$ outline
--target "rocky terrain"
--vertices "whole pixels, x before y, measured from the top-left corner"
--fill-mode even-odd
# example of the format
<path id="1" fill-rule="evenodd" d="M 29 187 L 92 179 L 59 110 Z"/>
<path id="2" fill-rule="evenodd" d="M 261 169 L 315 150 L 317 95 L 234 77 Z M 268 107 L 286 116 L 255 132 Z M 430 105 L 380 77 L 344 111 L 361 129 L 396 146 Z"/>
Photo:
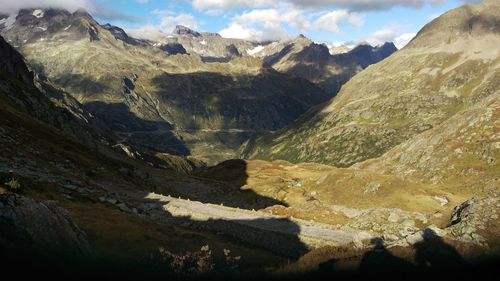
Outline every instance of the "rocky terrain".
<path id="1" fill-rule="evenodd" d="M 450 12 L 428 24 L 407 47 L 357 75 L 344 86 L 338 96 L 327 104 L 304 116 L 291 126 L 276 133 L 249 141 L 242 149 L 244 156 L 255 159 L 280 159 L 295 162 L 316 162 L 343 167 L 347 167 L 364 160 L 378 157 L 397 145 L 441 124 L 457 114 L 481 105 L 488 99 L 495 99 L 498 94 L 498 49 L 493 47 L 500 42 L 497 30 L 490 27 L 498 25 L 498 17 L 492 16 L 498 11 L 494 3 L 488 3 L 481 6 L 467 6 Z M 431 39 L 426 38 L 436 33 L 453 35 Z"/>
<path id="2" fill-rule="evenodd" d="M 171 35 L 169 35 L 164 38 L 159 39 L 159 44 L 168 45 L 177 44 L 182 46 L 186 51 L 186 53 L 201 55 L 203 61 L 210 62 L 226 62 L 236 58 L 249 55 L 249 51 L 255 48 L 259 44 L 253 42 L 237 39 L 224 38 L 220 35 L 216 33 L 198 32 L 187 27 L 183 26 L 176 26 Z"/>
<path id="3" fill-rule="evenodd" d="M 25 56 L 30 67 L 58 87 L 63 89 L 87 111 L 109 126 L 108 130 L 117 133 L 124 144 L 138 146 L 153 153 L 168 153 L 183 156 L 192 156 L 212 164 L 235 157 L 235 150 L 251 135 L 277 130 L 290 124 L 312 107 L 327 101 L 335 91 L 326 91 L 315 84 L 316 78 L 309 80 L 303 75 L 289 75 L 286 70 L 281 73 L 266 65 L 262 59 L 247 55 L 256 43 L 232 39 L 226 39 L 217 34 L 200 33 L 179 25 L 171 35 L 157 42 L 133 39 L 118 27 L 107 24 L 101 25 L 82 9 L 72 13 L 63 10 L 45 9 L 34 15 L 36 9 L 21 11 L 2 20 L 0 33 Z M 329 72 L 315 74 L 335 80 L 336 89 L 359 70 L 353 65 L 353 71 L 342 73 L 342 79 L 331 78 Z M 353 64 L 350 57 L 336 62 L 336 67 Z"/>
<path id="4" fill-rule="evenodd" d="M 490 0 L 477 5 L 467 5 L 449 12 L 429 23 L 408 46 L 375 65 L 367 66 L 395 51 L 391 43 L 375 48 L 362 45 L 339 55 L 331 55 L 328 49 L 301 36 L 289 44 L 271 43 L 260 47 L 248 42 L 227 40 L 179 26 L 165 43 L 134 39 L 117 26 L 99 24 L 82 9 L 73 13 L 60 10 L 21 10 L 17 16 L 0 16 L 0 58 L 0 257 L 6 268 L 18 265 L 64 276 L 90 276 L 106 272 L 115 278 L 252 276 L 261 277 L 311 277 L 324 272 L 330 278 L 338 272 L 384 273 L 389 272 L 446 274 L 459 273 L 478 274 L 491 264 L 497 265 L 500 251 L 500 161 L 500 51 L 500 3 Z M 344 59 L 356 74 L 331 101 L 322 104 L 332 95 L 321 85 L 323 70 Z M 254 160 L 234 159 L 207 166 L 192 155 L 212 162 L 233 157 L 235 148 L 252 134 L 276 130 L 290 125 L 282 130 L 250 139 L 241 149 L 242 155 Z M 211 44 L 234 46 L 217 53 L 196 49 Z"/>
<path id="5" fill-rule="evenodd" d="M 342 85 L 346 83 L 353 76 L 368 66 L 376 63 L 388 57 L 397 50 L 393 43 L 387 43 L 378 47 L 374 47 L 364 44 L 358 46 L 351 50 L 332 55 L 326 45 L 315 43 L 302 35 L 289 42 L 277 42 L 264 46 L 256 47 L 256 52 L 251 55 L 263 58 L 266 64 L 283 73 L 286 73 L 294 77 L 301 77 L 313 82 L 325 91 L 332 97 L 338 93 Z"/>

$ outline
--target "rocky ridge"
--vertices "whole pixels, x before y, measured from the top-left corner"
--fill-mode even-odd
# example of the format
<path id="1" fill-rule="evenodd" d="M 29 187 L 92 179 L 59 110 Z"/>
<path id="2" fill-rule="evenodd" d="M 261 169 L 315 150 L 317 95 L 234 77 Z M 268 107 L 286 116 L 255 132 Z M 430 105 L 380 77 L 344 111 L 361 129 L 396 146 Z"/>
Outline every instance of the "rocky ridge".
<path id="1" fill-rule="evenodd" d="M 345 167 L 367 159 L 379 157 L 397 145 L 441 124 L 453 116 L 477 105 L 484 105 L 483 101 L 489 98 L 495 99 L 497 94 L 498 52 L 494 46 L 498 43 L 498 36 L 493 29 L 489 34 L 482 31 L 490 29 L 492 17 L 488 16 L 499 8 L 490 2 L 486 2 L 480 5 L 469 5 L 450 12 L 426 26 L 420 34 L 405 48 L 378 64 L 360 73 L 343 87 L 340 94 L 326 105 L 303 117 L 290 127 L 272 135 L 249 142 L 243 149 L 243 155 L 250 158 L 271 159 L 283 159 L 294 162 L 316 162 Z M 426 40 L 425 35 L 437 22 L 448 22 L 448 29 L 457 31 L 462 36 L 454 40 Z M 460 33 L 464 25 L 475 18 L 478 13 L 488 20 L 476 20 L 472 29 L 480 31 L 471 33 Z M 475 11 L 470 13 L 463 13 L 463 11 Z"/>

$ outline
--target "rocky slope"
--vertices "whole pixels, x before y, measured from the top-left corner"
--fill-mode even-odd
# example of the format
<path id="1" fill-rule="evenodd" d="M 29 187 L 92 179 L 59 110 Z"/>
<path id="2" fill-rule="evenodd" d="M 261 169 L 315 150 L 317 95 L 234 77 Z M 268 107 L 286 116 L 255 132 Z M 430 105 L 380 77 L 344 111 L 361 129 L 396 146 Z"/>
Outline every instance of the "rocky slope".
<path id="1" fill-rule="evenodd" d="M 460 36 L 453 44 L 437 42 L 427 55 L 417 39 L 406 49 L 378 65 L 370 67 L 359 76 L 377 79 L 368 83 L 374 91 L 353 92 L 358 100 L 351 100 L 345 91 L 325 109 L 324 116 L 350 116 L 350 123 L 343 124 L 355 139 L 346 145 L 358 146 L 357 127 L 376 136 L 384 125 L 405 128 L 409 137 L 387 148 L 384 154 L 344 169 L 313 163 L 294 164 L 282 161 L 275 162 L 231 160 L 214 167 L 198 170 L 178 159 L 168 159 L 191 176 L 142 161 L 137 152 L 123 144 L 119 146 L 129 157 L 103 144 L 93 147 L 83 145 L 57 124 L 65 124 L 76 118 L 64 107 L 57 109 L 47 96 L 57 96 L 58 91 L 49 89 L 50 80 L 39 78 L 37 87 L 32 83 L 33 77 L 17 52 L 0 40 L 0 145 L 0 225 L 16 216 L 21 229 L 32 230 L 30 222 L 42 217 L 62 225 L 62 232 L 71 229 L 80 234 L 63 211 L 44 200 L 55 200 L 70 213 L 80 229 L 88 233 L 88 242 L 99 257 L 110 258 L 117 266 L 125 256 L 128 265 L 148 257 L 161 246 L 179 253 L 197 250 L 208 243 L 221 253 L 220 259 L 227 259 L 227 248 L 242 256 L 241 266 L 245 268 L 277 266 L 281 260 L 270 251 L 295 258 L 317 247 L 330 245 L 309 254 L 323 253 L 323 260 L 310 262 L 316 267 L 361 260 L 372 250 L 384 253 L 387 258 L 395 248 L 407 252 L 408 260 L 427 270 L 440 270 L 435 264 L 422 261 L 418 251 L 424 245 L 439 243 L 454 251 L 455 258 L 498 254 L 500 247 L 498 214 L 500 210 L 498 188 L 500 169 L 499 163 L 500 121 L 498 53 L 494 47 L 498 42 L 498 34 L 487 19 L 487 24 L 472 25 L 479 35 Z M 97 27 L 100 40 L 96 40 L 86 31 L 74 46 L 95 47 L 96 53 L 105 51 L 86 42 L 112 44 L 140 55 L 158 52 L 166 56 L 168 62 L 158 62 L 158 66 L 174 62 L 160 50 L 124 43 L 106 28 Z M 136 119 L 114 108 L 121 116 L 95 106 L 100 116 L 108 117 L 119 130 L 129 125 L 146 131 L 157 124 Z M 453 21 L 461 14 L 484 18 L 499 14 L 496 2 L 488 1 L 479 6 L 470 6 L 451 12 Z M 123 97 L 132 101 L 139 98 L 142 75 L 132 75 L 120 80 Z M 407 129 L 408 123 L 390 119 L 393 115 L 409 117 L 409 122 L 432 122 L 433 126 L 418 134 Z M 423 36 L 432 36 L 433 25 L 447 27 L 446 16 L 430 24 Z M 402 61 L 401 56 L 409 60 L 409 74 L 393 65 Z M 308 151 L 312 157 L 329 157 L 327 147 L 325 151 Z M 255 60 L 241 58 L 247 74 Z M 10 194 L 4 196 L 5 190 L 14 190 L 33 200 Z M 417 65 L 414 56 L 425 56 L 427 64 Z M 84 100 L 94 98 L 87 91 L 76 95 Z M 356 77 L 349 85 L 361 86 L 368 80 L 358 81 Z M 119 266 L 119 271 L 127 276 L 130 266 Z M 418 90 L 395 91 L 410 84 Z M 41 54 L 58 58 L 57 54 L 45 49 Z M 35 235 L 43 240 L 52 229 Z M 451 256 L 440 256 L 439 247 L 433 261 Z M 352 112 L 341 112 L 336 101 Z M 321 131 L 331 124 L 315 124 Z M 380 68 L 389 76 L 371 72 Z M 236 73 L 242 65 L 229 65 Z M 185 61 L 179 60 L 179 68 L 186 69 Z M 122 124 L 119 116 L 133 120 Z M 192 89 L 201 86 L 191 82 L 187 84 Z M 361 119 L 365 111 L 372 120 Z M 82 81 L 80 86 L 96 86 Z M 290 149 L 295 149 L 295 143 L 289 142 Z M 455 59 L 440 61 L 450 55 Z M 129 64 L 137 63 L 131 55 Z M 214 63 L 212 67 L 229 67 Z M 146 136 L 144 143 L 153 143 Z M 401 73 L 391 73 L 393 67 Z M 330 112 L 330 106 L 340 111 Z M 205 85 L 214 78 L 203 80 Z M 110 51 L 104 55 L 118 55 Z"/>
<path id="2" fill-rule="evenodd" d="M 103 125 L 82 108 L 80 104 L 66 93 L 55 87 L 47 80 L 34 75 L 27 67 L 22 56 L 0 36 L 0 59 L 3 63 L 0 67 L 0 90 L 2 103 L 7 103 L 15 105 L 16 109 L 29 115 L 36 119 L 48 123 L 57 128 L 67 133 L 69 137 L 73 137 L 77 141 L 93 146 L 103 137 L 111 136 L 109 133 L 102 129 Z"/>
<path id="3" fill-rule="evenodd" d="M 68 254 L 79 255 L 90 254 L 90 247 L 85 233 L 79 228 L 66 210 L 60 207 L 54 202 L 38 202 L 32 199 L 24 197 L 20 195 L 9 193 L 11 194 L 0 194 L 0 248 L 4 251 L 28 251 L 31 253 L 44 253 L 49 256 L 52 254 Z"/>
<path id="4" fill-rule="evenodd" d="M 202 57 L 203 61 L 210 62 L 225 62 L 235 58 L 248 55 L 248 51 L 253 49 L 258 43 L 237 39 L 224 38 L 220 35 L 216 33 L 202 32 L 198 32 L 187 27 L 178 25 L 172 33 L 165 38 L 159 39 L 159 43 L 167 45 L 178 44 L 183 46 L 187 52 L 187 53 L 196 54 Z"/>
<path id="5" fill-rule="evenodd" d="M 96 140 L 94 146 L 88 146 L 81 143 L 78 135 L 57 127 L 59 121 L 70 127 L 75 117 L 64 108 L 57 108 L 32 82 L 33 75 L 24 64 L 23 57 L 5 42 L 0 39 L 0 57 L 3 63 L 0 72 L 0 193 L 0 258 L 4 265 L 40 270 L 46 273 L 56 269 L 59 274 L 73 273 L 73 267 L 67 267 L 67 262 L 87 272 L 95 270 L 112 272 L 116 264 L 139 265 L 144 266 L 144 257 L 149 256 L 161 246 L 179 252 L 198 249 L 207 244 L 216 249 L 223 259 L 223 249 L 230 248 L 240 255 L 247 255 L 250 267 L 263 261 L 275 263 L 281 259 L 267 251 L 253 250 L 226 236 L 222 237 L 203 230 L 190 231 L 181 226 L 173 228 L 167 212 L 160 212 L 162 217 L 156 222 L 148 216 L 152 200 L 145 197 L 151 190 L 160 190 L 167 194 L 192 198 L 219 204 L 221 196 L 217 193 L 224 190 L 225 198 L 241 198 L 232 202 L 246 202 L 250 208 L 274 201 L 230 188 L 223 183 L 198 179 L 145 162 L 139 157 L 133 159 Z M 77 256 L 75 261 L 66 261 L 66 254 Z M 85 125 L 75 122 L 81 132 L 85 130 Z M 93 253 L 83 260 L 77 259 L 89 252 Z M 181 165 L 182 160 L 178 159 L 176 164 Z M 147 261 L 150 267 L 155 261 Z M 53 118 L 46 120 L 45 115 Z M 164 271 L 169 272 L 168 266 Z"/>
<path id="6" fill-rule="evenodd" d="M 131 39 L 121 30 L 109 25 L 101 26 L 89 15 L 81 10 L 71 14 L 65 11 L 49 9 L 35 17 L 33 10 L 21 10 L 13 22 L 0 32 L 23 53 L 31 67 L 68 92 L 90 112 L 106 122 L 112 131 L 118 132 L 124 142 L 159 152 L 168 152 L 183 155 L 194 155 L 208 161 L 215 161 L 230 158 L 238 146 L 252 133 L 279 129 L 289 124 L 311 107 L 327 100 L 328 95 L 305 79 L 293 78 L 263 66 L 260 60 L 248 57 L 234 59 L 227 63 L 204 63 L 200 55 L 169 55 L 159 47 L 145 42 Z M 190 38 L 198 35 L 193 31 L 183 31 L 179 27 L 178 38 Z"/>
<path id="7" fill-rule="evenodd" d="M 498 16 L 499 6 L 496 1 L 487 1 L 479 5 L 467 5 L 449 12 L 428 24 L 407 47 L 378 64 L 368 68 L 346 84 L 337 97 L 323 107 L 311 112 L 289 128 L 247 143 L 242 150 L 245 157 L 265 159 L 283 159 L 295 162 L 316 162 L 345 167 L 367 159 L 379 157 L 397 145 L 435 127 L 478 106 L 484 109 L 486 100 L 497 98 L 498 91 L 499 59 L 499 51 L 495 46 L 500 43 L 498 27 L 500 20 Z M 452 128 L 456 126 L 452 123 L 448 123 Z"/>
<path id="8" fill-rule="evenodd" d="M 301 77 L 313 82 L 327 92 L 332 97 L 337 94 L 341 86 L 357 73 L 368 66 L 376 63 L 388 57 L 398 49 L 391 43 L 387 43 L 379 47 L 373 47 L 369 45 L 360 45 L 353 49 L 339 54 L 331 55 L 330 51 L 326 45 L 314 43 L 309 39 L 302 35 L 298 37 L 290 42 L 273 43 L 266 46 L 261 46 L 261 49 L 253 55 L 258 57 L 262 57 L 266 63 L 278 71 L 289 74 L 294 77 Z"/>

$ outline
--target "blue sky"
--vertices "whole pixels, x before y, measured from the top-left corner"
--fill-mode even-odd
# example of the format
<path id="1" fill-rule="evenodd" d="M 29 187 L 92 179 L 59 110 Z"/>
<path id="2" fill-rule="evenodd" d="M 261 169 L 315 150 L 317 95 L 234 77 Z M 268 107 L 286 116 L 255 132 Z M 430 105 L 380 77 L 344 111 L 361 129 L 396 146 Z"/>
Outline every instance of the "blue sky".
<path id="1" fill-rule="evenodd" d="M 388 41 L 394 41 L 398 47 L 402 47 L 418 30 L 435 17 L 466 2 L 479 2 L 477 0 L 274 0 L 0 0 L 0 9 L 11 9 L 33 6 L 55 6 L 73 9 L 84 7 L 102 23 L 110 23 L 121 27 L 134 36 L 151 39 L 168 34 L 177 23 L 201 31 L 218 32 L 227 37 L 255 40 L 276 40 L 293 38 L 302 33 L 315 41 L 335 45 L 345 43 L 350 44 L 365 41 L 375 45 Z"/>

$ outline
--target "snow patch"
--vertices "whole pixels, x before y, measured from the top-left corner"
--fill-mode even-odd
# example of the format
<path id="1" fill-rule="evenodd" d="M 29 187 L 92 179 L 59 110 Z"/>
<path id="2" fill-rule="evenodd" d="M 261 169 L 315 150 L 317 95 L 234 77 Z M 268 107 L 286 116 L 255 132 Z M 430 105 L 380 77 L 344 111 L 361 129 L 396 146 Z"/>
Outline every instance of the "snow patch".
<path id="1" fill-rule="evenodd" d="M 32 14 L 34 16 L 37 18 L 42 18 L 44 15 L 44 11 L 40 10 L 41 9 L 37 9 L 33 11 Z"/>
<path id="2" fill-rule="evenodd" d="M 253 56 L 262 51 L 265 47 L 261 45 L 259 45 L 254 48 L 249 50 L 247 50 L 247 53 L 251 56 Z"/>
<path id="3" fill-rule="evenodd" d="M 4 29 L 7 30 L 11 29 L 15 22 L 16 22 L 17 14 L 16 12 L 16 14 L 12 14 L 10 15 L 6 18 L 0 20 L 0 24 L 4 24 Z"/>
<path id="4" fill-rule="evenodd" d="M 44 27 L 35 27 L 37 28 L 43 30 L 41 31 L 45 31 L 48 29 Z"/>
<path id="5" fill-rule="evenodd" d="M 65 26 L 64 31 L 66 31 L 73 25 L 70 25 L 66 27 Z"/>
<path id="6" fill-rule="evenodd" d="M 199 44 L 206 45 L 207 45 L 207 42 L 204 40 L 203 40 L 199 42 L 201 43 Z"/>

